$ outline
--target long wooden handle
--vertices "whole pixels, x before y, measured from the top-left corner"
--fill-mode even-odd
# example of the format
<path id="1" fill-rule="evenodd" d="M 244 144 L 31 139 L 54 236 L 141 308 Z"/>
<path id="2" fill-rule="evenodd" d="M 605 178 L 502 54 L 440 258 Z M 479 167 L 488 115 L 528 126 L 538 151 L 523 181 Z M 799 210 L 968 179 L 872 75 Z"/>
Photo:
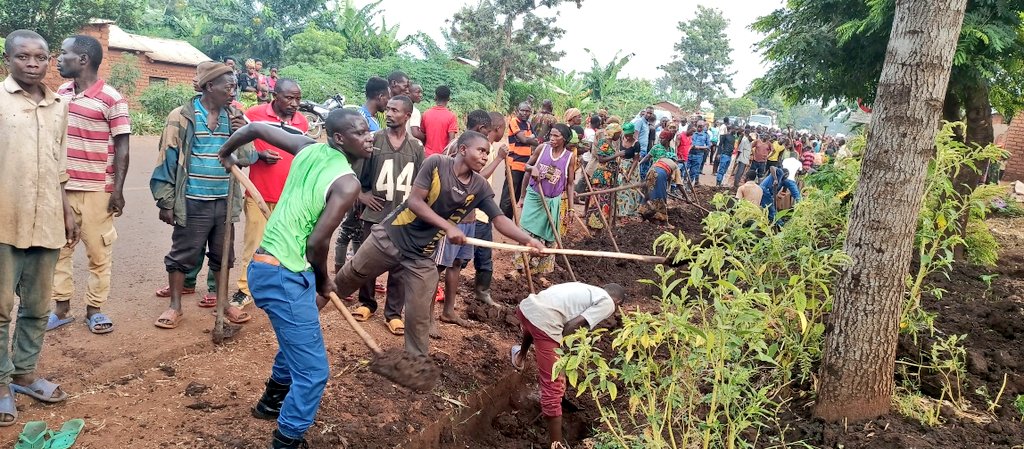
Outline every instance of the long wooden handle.
<path id="1" fill-rule="evenodd" d="M 608 189 L 597 190 L 590 192 L 581 193 L 576 195 L 577 198 L 584 198 L 589 196 L 602 194 L 613 193 L 625 190 L 634 189 L 642 187 L 643 183 L 634 183 L 636 184 L 631 184 Z"/>
<path id="2" fill-rule="evenodd" d="M 544 211 L 545 211 L 549 224 L 553 232 L 556 244 L 558 249 L 564 249 L 564 246 L 562 242 L 556 219 L 553 216 L 547 203 L 547 198 L 543 193 L 540 184 L 536 184 L 539 190 L 540 202 Z M 568 271 L 573 282 L 577 282 L 577 279 L 571 266 L 571 264 L 567 256 L 563 254 L 563 259 L 566 265 L 567 271 Z"/>
<path id="3" fill-rule="evenodd" d="M 232 166 L 231 171 L 232 175 L 241 183 L 249 194 L 256 202 L 260 210 L 266 219 L 269 219 L 271 211 L 259 191 L 247 176 L 236 166 Z"/>
<path id="4" fill-rule="evenodd" d="M 666 262 L 665 256 L 641 255 L 625 253 L 600 251 L 590 251 L 584 250 L 548 248 L 543 252 L 554 254 L 570 255 L 620 259 L 642 261 L 642 262 L 662 264 Z M 466 237 L 467 244 L 497 249 L 521 252 L 533 251 L 530 247 L 483 240 Z"/>
<path id="5" fill-rule="evenodd" d="M 362 327 L 354 318 L 342 302 L 340 298 L 333 291 L 329 295 L 329 299 L 333 306 L 341 312 L 350 326 L 355 331 L 374 354 L 377 355 L 383 354 L 383 352 L 373 337 L 366 332 Z"/>
<path id="6" fill-rule="evenodd" d="M 515 194 L 514 183 L 512 177 L 512 172 L 507 159 L 505 164 L 506 181 L 509 191 L 509 197 L 513 211 L 514 218 L 514 222 L 518 227 L 520 224 L 520 211 L 518 207 L 518 199 Z M 533 282 L 529 258 L 525 255 L 522 259 L 524 267 L 524 272 L 526 276 L 528 287 L 532 293 L 536 293 L 535 287 Z"/>

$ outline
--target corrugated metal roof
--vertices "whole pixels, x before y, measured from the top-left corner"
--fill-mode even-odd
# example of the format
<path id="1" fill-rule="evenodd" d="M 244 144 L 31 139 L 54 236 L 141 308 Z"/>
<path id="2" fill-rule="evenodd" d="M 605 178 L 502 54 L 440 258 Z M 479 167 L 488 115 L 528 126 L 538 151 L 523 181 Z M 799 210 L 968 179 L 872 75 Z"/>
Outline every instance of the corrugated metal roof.
<path id="1" fill-rule="evenodd" d="M 118 49 L 142 52 L 154 61 L 193 66 L 197 65 L 202 62 L 212 59 L 186 41 L 151 37 L 132 34 L 125 31 L 116 25 L 109 23 L 109 47 Z"/>

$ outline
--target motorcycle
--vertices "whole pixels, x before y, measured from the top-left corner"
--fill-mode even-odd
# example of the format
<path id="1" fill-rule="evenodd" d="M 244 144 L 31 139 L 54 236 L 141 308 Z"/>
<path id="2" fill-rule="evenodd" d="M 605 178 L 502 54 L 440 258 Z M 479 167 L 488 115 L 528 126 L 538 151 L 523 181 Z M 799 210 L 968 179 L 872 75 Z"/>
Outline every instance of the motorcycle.
<path id="1" fill-rule="evenodd" d="M 345 97 L 340 94 L 336 94 L 326 99 L 323 103 L 317 103 L 306 100 L 302 100 L 299 106 L 299 110 L 306 118 L 309 124 L 309 127 L 306 135 L 314 139 L 318 139 L 324 128 L 324 124 L 328 114 L 333 110 L 344 107 L 345 103 Z"/>

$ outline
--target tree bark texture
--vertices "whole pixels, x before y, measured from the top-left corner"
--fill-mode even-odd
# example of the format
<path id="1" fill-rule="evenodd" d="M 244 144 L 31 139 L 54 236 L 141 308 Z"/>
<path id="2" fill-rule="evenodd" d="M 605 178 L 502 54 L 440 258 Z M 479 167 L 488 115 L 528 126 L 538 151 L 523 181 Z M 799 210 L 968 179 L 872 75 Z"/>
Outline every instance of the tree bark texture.
<path id="1" fill-rule="evenodd" d="M 501 66 L 496 88 L 496 106 L 499 111 L 502 110 L 503 102 L 504 89 L 510 63 L 507 54 L 502 57 Z M 513 22 L 513 16 L 509 13 L 506 18 L 505 27 L 505 36 L 503 49 L 508 49 L 511 45 Z"/>
<path id="2" fill-rule="evenodd" d="M 991 119 L 992 109 L 990 98 L 990 87 L 988 81 L 983 79 L 978 79 L 967 87 L 963 94 L 967 128 L 964 142 L 973 148 L 984 147 L 994 142 L 994 133 Z M 973 191 L 981 182 L 988 169 L 988 164 L 980 164 L 977 172 L 966 166 L 962 168 L 954 180 L 954 186 L 959 194 L 965 195 Z M 966 238 L 969 213 L 959 217 L 956 227 L 956 232 L 962 237 Z M 966 247 L 961 243 L 954 248 L 954 257 L 958 260 L 963 260 L 966 254 Z"/>
<path id="3" fill-rule="evenodd" d="M 894 388 L 894 372 L 899 320 L 904 294 L 904 278 L 908 272 L 929 159 L 934 156 L 934 142 L 958 37 L 962 24 L 967 0 L 898 0 L 882 73 L 880 77 L 868 143 L 850 217 L 848 236 L 844 248 L 853 262 L 840 274 L 833 309 L 828 319 L 815 415 L 827 421 L 854 421 L 874 418 L 888 413 Z"/>

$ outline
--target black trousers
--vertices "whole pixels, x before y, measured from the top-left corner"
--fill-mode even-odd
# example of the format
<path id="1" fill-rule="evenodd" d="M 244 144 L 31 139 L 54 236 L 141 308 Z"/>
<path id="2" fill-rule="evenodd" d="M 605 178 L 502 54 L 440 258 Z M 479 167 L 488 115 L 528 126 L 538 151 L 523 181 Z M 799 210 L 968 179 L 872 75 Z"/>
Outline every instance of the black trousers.
<path id="1" fill-rule="evenodd" d="M 510 219 L 514 219 L 512 203 L 513 200 L 509 193 L 507 180 L 504 186 L 503 184 L 500 207 L 504 215 Z M 518 201 L 522 193 L 522 185 L 525 175 L 525 171 L 512 170 L 512 179 L 514 191 L 514 201 Z"/>
<path id="2" fill-rule="evenodd" d="M 165 259 L 166 270 L 187 273 L 193 270 L 199 262 L 204 250 L 208 249 L 207 255 L 209 269 L 214 272 L 219 272 L 225 259 L 229 267 L 234 261 L 234 246 L 229 244 L 229 254 L 223 254 L 224 239 L 229 228 L 224 225 L 229 211 L 226 199 L 206 200 L 186 199 L 186 226 L 174 226 L 172 233 L 172 243 L 171 248 Z"/>

